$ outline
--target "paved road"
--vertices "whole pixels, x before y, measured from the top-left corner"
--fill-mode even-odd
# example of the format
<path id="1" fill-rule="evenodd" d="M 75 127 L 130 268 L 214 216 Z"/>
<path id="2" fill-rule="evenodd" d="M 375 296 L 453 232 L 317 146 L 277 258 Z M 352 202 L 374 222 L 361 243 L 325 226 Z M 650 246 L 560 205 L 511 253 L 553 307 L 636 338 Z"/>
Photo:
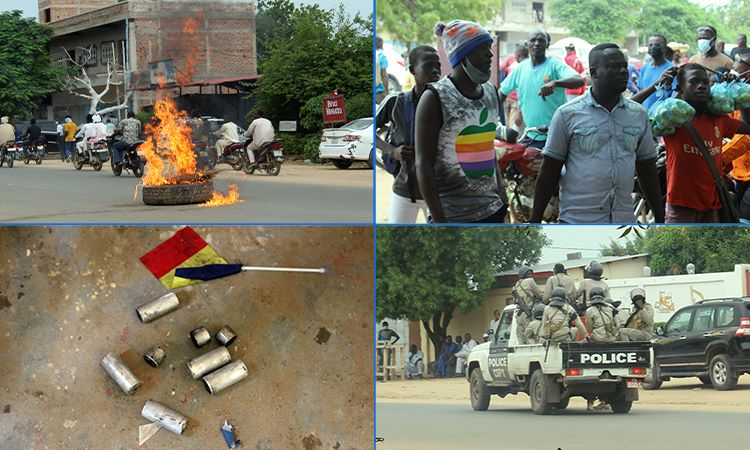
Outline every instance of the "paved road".
<path id="1" fill-rule="evenodd" d="M 146 206 L 138 199 L 134 201 L 138 179 L 125 173 L 120 177 L 114 177 L 107 162 L 101 172 L 96 172 L 88 165 L 78 172 L 70 165 L 57 160 L 46 160 L 39 166 L 32 164 L 27 166 L 17 160 L 13 168 L 0 167 L 0 188 L 3 194 L 0 204 L 0 222 L 25 223 L 276 223 L 322 222 L 371 223 L 373 212 L 373 191 L 372 171 L 364 166 L 341 171 L 330 165 L 323 166 L 289 163 L 284 165 L 279 176 L 275 177 L 257 173 L 251 176 L 231 170 L 228 165 L 220 165 L 217 169 L 226 169 L 214 179 L 215 188 L 226 194 L 229 183 L 237 183 L 242 202 L 234 205 L 215 208 L 206 208 L 195 205 L 162 207 Z"/>
<path id="2" fill-rule="evenodd" d="M 584 399 L 572 398 L 569 410 L 550 416 L 534 416 L 528 406 L 503 406 L 499 398 L 494 398 L 489 411 L 476 413 L 468 404 L 450 403 L 441 404 L 377 402 L 376 435 L 385 438 L 384 442 L 377 445 L 377 450 L 495 449 L 594 450 L 662 450 L 747 449 L 747 428 L 748 416 L 747 412 L 701 411 L 689 407 L 643 406 L 635 405 L 628 415 L 617 415 L 610 412 L 586 411 Z"/>

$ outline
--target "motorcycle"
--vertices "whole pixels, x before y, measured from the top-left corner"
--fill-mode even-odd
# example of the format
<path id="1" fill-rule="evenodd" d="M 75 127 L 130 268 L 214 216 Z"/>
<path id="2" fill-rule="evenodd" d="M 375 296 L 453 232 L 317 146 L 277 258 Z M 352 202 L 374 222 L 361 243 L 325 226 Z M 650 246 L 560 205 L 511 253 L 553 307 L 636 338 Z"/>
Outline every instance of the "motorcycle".
<path id="1" fill-rule="evenodd" d="M 243 160 L 247 159 L 246 148 L 252 140 L 247 140 L 245 141 L 228 145 L 224 150 L 223 154 L 217 158 L 215 164 L 226 163 L 230 165 L 236 171 L 242 170 L 245 164 Z"/>
<path id="2" fill-rule="evenodd" d="M 11 140 L 6 142 L 0 149 L 0 168 L 5 162 L 9 168 L 13 167 L 14 160 L 17 159 L 16 154 L 18 151 L 15 141 Z"/>
<path id="3" fill-rule="evenodd" d="M 115 164 L 113 154 L 112 147 L 116 141 L 110 137 L 108 140 L 109 156 L 113 173 L 116 176 L 120 176 L 123 170 L 131 171 L 135 177 L 140 178 L 144 175 L 146 160 L 138 150 L 138 147 L 145 142 L 143 141 L 138 141 L 128 146 L 122 153 L 121 158 L 122 156 L 121 164 Z"/>
<path id="4" fill-rule="evenodd" d="M 280 173 L 283 157 L 282 139 L 275 139 L 262 145 L 260 149 L 254 151 L 255 162 L 251 163 L 246 152 L 242 152 L 243 162 L 243 171 L 248 174 L 253 174 L 256 169 L 265 171 L 269 176 L 275 176 Z M 247 140 L 245 146 L 247 150 L 250 140 Z"/>
<path id="5" fill-rule="evenodd" d="M 76 170 L 81 170 L 84 164 L 90 164 L 95 171 L 100 171 L 103 166 L 103 162 L 109 161 L 109 151 L 106 140 L 102 138 L 102 140 L 88 142 L 84 149 L 82 150 L 76 146 L 76 150 L 73 154 L 73 164 Z"/>
<path id="6" fill-rule="evenodd" d="M 23 160 L 25 164 L 29 164 L 30 160 L 34 160 L 37 165 L 41 165 L 43 157 L 46 152 L 43 140 L 37 140 L 36 142 L 28 145 L 24 144 L 23 149 Z"/>
<path id="7" fill-rule="evenodd" d="M 496 132 L 494 143 L 499 168 L 506 186 L 510 190 L 508 212 L 512 223 L 528 223 L 531 218 L 536 180 L 542 161 L 542 150 L 522 143 L 525 137 L 530 133 L 534 132 L 544 134 L 548 131 L 547 127 L 537 127 L 527 128 L 519 137 L 516 131 L 501 125 Z M 559 212 L 559 197 L 556 193 L 551 199 L 544 212 L 543 219 L 546 223 L 557 223 Z"/>

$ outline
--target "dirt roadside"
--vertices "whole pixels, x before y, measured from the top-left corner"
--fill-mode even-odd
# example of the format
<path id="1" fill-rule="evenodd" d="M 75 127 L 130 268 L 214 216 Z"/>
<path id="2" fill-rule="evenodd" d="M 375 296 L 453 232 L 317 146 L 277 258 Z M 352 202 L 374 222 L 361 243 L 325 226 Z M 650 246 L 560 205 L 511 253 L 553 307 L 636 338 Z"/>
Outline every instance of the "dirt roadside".
<path id="1" fill-rule="evenodd" d="M 705 386 L 696 378 L 678 379 L 665 383 L 659 390 L 653 391 L 641 390 L 638 408 L 680 409 L 685 408 L 692 410 L 738 412 L 750 412 L 750 376 L 744 375 L 740 379 L 737 389 L 732 391 L 719 391 Z M 398 403 L 463 403 L 469 405 L 467 380 L 461 378 L 444 379 L 413 380 L 378 382 L 376 388 L 376 401 Z M 529 397 L 524 394 L 508 396 L 502 399 L 496 396 L 492 396 L 492 404 L 504 404 L 510 406 L 529 406 Z M 573 398 L 570 405 L 585 405 L 583 398 Z"/>

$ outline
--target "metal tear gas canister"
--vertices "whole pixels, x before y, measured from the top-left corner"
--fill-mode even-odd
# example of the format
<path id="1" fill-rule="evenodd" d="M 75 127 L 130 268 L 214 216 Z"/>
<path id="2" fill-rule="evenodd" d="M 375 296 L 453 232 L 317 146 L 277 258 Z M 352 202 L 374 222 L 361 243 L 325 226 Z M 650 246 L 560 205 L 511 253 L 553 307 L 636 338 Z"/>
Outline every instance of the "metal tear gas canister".
<path id="1" fill-rule="evenodd" d="M 210 342 L 211 336 L 208 330 L 203 326 L 195 329 L 190 332 L 190 337 L 194 344 L 199 348 L 205 345 Z"/>
<path id="2" fill-rule="evenodd" d="M 216 340 L 226 347 L 230 346 L 236 339 L 237 337 L 236 333 L 227 325 L 223 326 L 216 335 Z"/>
<path id="3" fill-rule="evenodd" d="M 135 309 L 139 318 L 144 324 L 155 320 L 175 310 L 179 307 L 179 300 L 174 293 L 171 292 L 157 299 L 139 306 Z"/>
<path id="4" fill-rule="evenodd" d="M 219 347 L 189 361 L 187 364 L 188 369 L 193 379 L 197 379 L 227 364 L 232 360 L 229 352 L 226 347 Z"/>
<path id="5" fill-rule="evenodd" d="M 123 360 L 115 352 L 110 352 L 101 360 L 101 364 L 107 373 L 120 387 L 126 394 L 132 394 L 142 383 L 125 364 Z"/>
<path id="6" fill-rule="evenodd" d="M 148 400 L 142 409 L 141 415 L 148 420 L 176 434 L 182 434 L 187 425 L 188 419 L 179 413 L 159 403 L 152 400 Z"/>
<path id="7" fill-rule="evenodd" d="M 162 348 L 158 347 L 153 347 L 147 351 L 144 355 L 144 360 L 150 365 L 154 367 L 158 367 L 165 358 L 166 354 Z"/>
<path id="8" fill-rule="evenodd" d="M 244 363 L 240 359 L 233 362 L 203 377 L 203 381 L 207 391 L 212 394 L 215 394 L 245 378 L 248 376 L 248 371 Z"/>

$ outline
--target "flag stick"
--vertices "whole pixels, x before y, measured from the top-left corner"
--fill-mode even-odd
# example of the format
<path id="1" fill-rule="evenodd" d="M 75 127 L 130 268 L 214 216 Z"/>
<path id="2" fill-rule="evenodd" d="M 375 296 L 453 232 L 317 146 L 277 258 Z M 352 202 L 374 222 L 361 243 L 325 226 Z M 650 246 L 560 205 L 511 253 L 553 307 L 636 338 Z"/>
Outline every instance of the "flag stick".
<path id="1" fill-rule="evenodd" d="M 270 267 L 248 266 L 243 266 L 242 269 L 244 271 L 265 271 L 288 272 L 296 272 L 319 273 L 325 273 L 327 269 L 323 268 L 297 268 L 275 267 Z"/>

